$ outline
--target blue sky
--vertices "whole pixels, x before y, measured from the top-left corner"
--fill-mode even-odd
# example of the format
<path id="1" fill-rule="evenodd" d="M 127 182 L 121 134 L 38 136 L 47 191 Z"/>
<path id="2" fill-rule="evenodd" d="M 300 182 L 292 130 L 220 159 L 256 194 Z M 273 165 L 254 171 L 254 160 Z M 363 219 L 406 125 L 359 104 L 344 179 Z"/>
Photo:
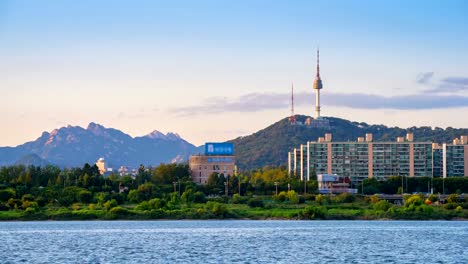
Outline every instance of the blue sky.
<path id="1" fill-rule="evenodd" d="M 155 129 L 165 132 L 174 131 L 195 144 L 201 144 L 206 141 L 221 141 L 252 133 L 289 114 L 289 94 L 291 82 L 296 86 L 296 113 L 313 115 L 314 103 L 312 85 L 315 74 L 315 51 L 318 46 L 321 51 L 321 74 L 324 82 L 322 114 L 364 122 L 406 127 L 416 125 L 468 127 L 468 90 L 468 3 L 464 1 L 20 1 L 0 1 L 0 91 L 4 100 L 0 106 L 0 121 L 4 126 L 0 133 L 0 146 L 13 146 L 36 138 L 43 132 L 68 124 L 86 126 L 90 121 L 123 130 L 133 136 L 145 135 Z"/>

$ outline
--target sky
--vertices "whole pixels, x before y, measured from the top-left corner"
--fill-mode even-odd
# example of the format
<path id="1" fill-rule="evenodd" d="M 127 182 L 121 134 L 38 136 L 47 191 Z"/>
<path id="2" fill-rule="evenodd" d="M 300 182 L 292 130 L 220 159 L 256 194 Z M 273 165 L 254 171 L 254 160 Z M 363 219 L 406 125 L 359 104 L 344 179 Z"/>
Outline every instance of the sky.
<path id="1" fill-rule="evenodd" d="M 142 136 L 154 130 L 177 133 L 196 146 L 208 141 L 222 141 L 248 135 L 290 115 L 290 91 L 293 82 L 295 91 L 295 113 L 313 116 L 315 104 L 313 86 L 316 64 L 316 49 L 320 49 L 320 66 L 323 83 L 321 110 L 322 116 L 332 116 L 366 123 L 405 127 L 420 126 L 468 128 L 468 1 L 441 1 L 257 1 L 217 1 L 91 1 L 1 0 L 0 9 L 0 146 L 14 146 L 36 139 L 42 132 L 69 125 L 86 127 L 90 121 L 118 129 L 133 136 Z"/>

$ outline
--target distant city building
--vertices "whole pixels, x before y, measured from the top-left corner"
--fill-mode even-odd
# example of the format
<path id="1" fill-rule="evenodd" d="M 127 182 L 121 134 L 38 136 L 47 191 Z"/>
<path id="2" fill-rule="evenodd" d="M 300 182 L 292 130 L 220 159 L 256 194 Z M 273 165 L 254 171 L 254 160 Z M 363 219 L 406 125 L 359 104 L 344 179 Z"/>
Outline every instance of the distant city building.
<path id="1" fill-rule="evenodd" d="M 289 166 L 290 173 L 295 173 L 299 176 L 301 180 L 309 180 L 313 172 L 317 175 L 320 174 L 335 174 L 346 177 L 350 177 L 353 182 L 359 182 L 367 178 L 371 178 L 384 179 L 394 175 L 415 176 L 432 176 L 432 143 L 428 142 L 413 142 L 413 134 L 409 132 L 406 138 L 398 137 L 396 142 L 374 142 L 372 134 L 368 133 L 365 138 L 360 136 L 356 142 L 332 142 L 332 133 L 328 133 L 323 137 L 319 137 L 316 142 L 312 141 L 304 145 L 299 148 L 300 158 L 293 160 L 290 160 L 290 164 L 295 164 L 295 172 L 293 167 Z M 292 158 L 292 153 L 288 155 Z"/>
<path id="2" fill-rule="evenodd" d="M 317 177 L 318 188 L 318 192 L 322 194 L 330 194 L 335 193 L 333 194 L 342 193 L 353 193 L 353 194 L 357 193 L 357 189 L 350 188 L 351 184 L 351 181 L 349 177 L 345 177 L 339 176 L 335 174 L 318 174 Z"/>
<path id="3" fill-rule="evenodd" d="M 457 138 L 453 140 L 452 144 L 442 144 L 441 148 L 442 156 L 442 162 L 440 162 L 440 158 L 438 158 L 437 162 L 442 164 L 442 174 L 436 175 L 437 176 L 447 177 L 468 176 L 468 136 L 461 136 L 459 139 Z"/>
<path id="4" fill-rule="evenodd" d="M 288 153 L 288 165 L 289 173 L 303 180 L 309 180 L 312 174 L 333 174 L 348 177 L 355 183 L 367 178 L 385 179 L 391 176 L 405 176 L 416 177 L 420 176 L 437 177 L 468 176 L 468 139 L 465 135 L 459 139 L 455 139 L 452 144 L 444 144 L 440 145 L 429 142 L 413 142 L 413 133 L 408 133 L 406 137 L 398 137 L 396 142 L 374 142 L 372 134 L 368 133 L 365 138 L 360 136 L 356 142 L 332 142 L 332 134 L 328 133 L 323 137 L 319 137 L 316 142 L 311 141 Z"/>
<path id="5" fill-rule="evenodd" d="M 107 171 L 107 166 L 104 158 L 102 157 L 97 160 L 96 165 L 98 168 L 101 175 L 104 175 Z"/>
<path id="6" fill-rule="evenodd" d="M 210 175 L 214 173 L 223 174 L 226 176 L 234 176 L 235 170 L 235 164 L 234 147 L 232 143 L 205 143 L 205 151 L 204 155 L 194 155 L 190 156 L 189 161 L 189 167 L 191 171 L 192 180 L 196 183 L 205 185 Z"/>

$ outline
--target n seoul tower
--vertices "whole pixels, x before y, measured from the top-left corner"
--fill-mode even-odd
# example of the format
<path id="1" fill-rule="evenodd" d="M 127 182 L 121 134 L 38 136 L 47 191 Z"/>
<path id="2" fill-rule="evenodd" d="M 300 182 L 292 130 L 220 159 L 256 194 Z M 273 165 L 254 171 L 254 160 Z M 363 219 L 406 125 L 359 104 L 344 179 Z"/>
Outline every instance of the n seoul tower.
<path id="1" fill-rule="evenodd" d="M 320 117 L 320 91 L 323 87 L 321 78 L 320 77 L 319 58 L 319 51 L 317 48 L 317 71 L 316 76 L 313 87 L 316 91 L 316 100 L 315 115 L 315 119 L 319 119 Z"/>

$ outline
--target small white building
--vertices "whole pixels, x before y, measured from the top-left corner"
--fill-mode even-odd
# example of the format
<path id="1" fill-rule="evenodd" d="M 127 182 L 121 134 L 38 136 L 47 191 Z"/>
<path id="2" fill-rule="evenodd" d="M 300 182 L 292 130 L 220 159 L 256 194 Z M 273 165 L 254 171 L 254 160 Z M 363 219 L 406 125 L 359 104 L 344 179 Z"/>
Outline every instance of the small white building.
<path id="1" fill-rule="evenodd" d="M 342 193 L 353 193 L 353 194 L 357 193 L 357 189 L 354 189 L 350 188 L 351 182 L 351 181 L 348 177 L 344 177 L 334 174 L 318 174 L 317 177 L 318 185 L 318 189 L 319 193 L 323 194 Z"/>
<path id="2" fill-rule="evenodd" d="M 105 159 L 102 157 L 97 160 L 96 165 L 98 168 L 101 175 L 105 174 L 107 171 L 107 167 Z"/>

